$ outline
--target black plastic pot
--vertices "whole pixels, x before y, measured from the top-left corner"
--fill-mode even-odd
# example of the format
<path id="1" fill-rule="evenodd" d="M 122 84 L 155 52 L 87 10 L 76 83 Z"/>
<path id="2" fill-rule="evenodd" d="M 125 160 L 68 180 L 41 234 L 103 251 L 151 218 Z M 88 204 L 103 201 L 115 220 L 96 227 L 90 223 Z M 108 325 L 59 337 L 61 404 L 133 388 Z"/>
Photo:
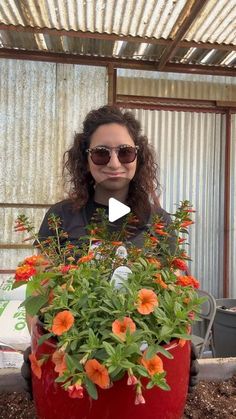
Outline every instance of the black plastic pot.
<path id="1" fill-rule="evenodd" d="M 215 351 L 215 357 L 236 357 L 236 312 L 227 310 L 228 309 L 236 306 L 236 299 L 222 298 L 224 299 L 217 299 L 216 302 L 217 307 L 215 319 L 213 325 L 213 332 Z"/>

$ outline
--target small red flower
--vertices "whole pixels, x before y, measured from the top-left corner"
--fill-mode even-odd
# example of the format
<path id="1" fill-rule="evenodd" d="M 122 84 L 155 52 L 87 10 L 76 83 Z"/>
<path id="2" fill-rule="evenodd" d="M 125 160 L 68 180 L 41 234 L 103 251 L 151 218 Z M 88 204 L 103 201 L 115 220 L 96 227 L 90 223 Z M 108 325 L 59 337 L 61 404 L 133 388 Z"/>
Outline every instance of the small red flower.
<path id="1" fill-rule="evenodd" d="M 186 271 L 187 270 L 187 266 L 185 262 L 182 260 L 178 258 L 175 258 L 172 262 L 172 266 L 177 269 L 179 269 L 183 271 Z"/>
<path id="2" fill-rule="evenodd" d="M 83 387 L 79 384 L 76 384 L 69 386 L 67 390 L 68 390 L 69 396 L 69 397 L 74 398 L 80 398 L 80 399 L 84 397 L 83 391 L 84 391 Z"/>

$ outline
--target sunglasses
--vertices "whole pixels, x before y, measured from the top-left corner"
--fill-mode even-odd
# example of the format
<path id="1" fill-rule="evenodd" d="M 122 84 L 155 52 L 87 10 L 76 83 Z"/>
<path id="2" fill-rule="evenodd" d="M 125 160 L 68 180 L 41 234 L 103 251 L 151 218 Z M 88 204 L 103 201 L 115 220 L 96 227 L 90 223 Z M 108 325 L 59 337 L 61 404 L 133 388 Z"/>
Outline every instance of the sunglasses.
<path id="1" fill-rule="evenodd" d="M 94 148 L 88 149 L 85 151 L 90 155 L 92 162 L 96 165 L 106 165 L 110 161 L 112 150 L 115 150 L 116 153 L 120 163 L 124 164 L 131 163 L 136 159 L 137 154 L 139 147 L 140 146 L 134 146 L 122 145 L 118 147 L 110 147 L 110 148 L 103 146 L 99 146 Z"/>

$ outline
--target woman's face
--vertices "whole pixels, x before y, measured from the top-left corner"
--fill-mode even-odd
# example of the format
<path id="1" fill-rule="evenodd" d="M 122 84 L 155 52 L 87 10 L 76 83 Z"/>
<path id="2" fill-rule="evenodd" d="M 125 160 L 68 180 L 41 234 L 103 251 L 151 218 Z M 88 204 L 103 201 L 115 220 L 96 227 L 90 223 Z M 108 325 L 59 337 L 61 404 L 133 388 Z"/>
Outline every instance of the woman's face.
<path id="1" fill-rule="evenodd" d="M 137 163 L 137 159 L 136 157 L 132 163 L 120 163 L 117 152 L 113 149 L 111 151 L 110 159 L 107 164 L 101 165 L 96 165 L 92 160 L 90 153 L 88 153 L 88 168 L 96 183 L 101 185 L 108 190 L 120 190 L 128 185 L 134 176 L 135 174 Z M 135 144 L 126 127 L 116 123 L 109 123 L 98 127 L 96 131 L 92 134 L 89 148 L 92 149 L 103 146 L 110 149 L 114 147 L 127 146 L 135 147 Z"/>

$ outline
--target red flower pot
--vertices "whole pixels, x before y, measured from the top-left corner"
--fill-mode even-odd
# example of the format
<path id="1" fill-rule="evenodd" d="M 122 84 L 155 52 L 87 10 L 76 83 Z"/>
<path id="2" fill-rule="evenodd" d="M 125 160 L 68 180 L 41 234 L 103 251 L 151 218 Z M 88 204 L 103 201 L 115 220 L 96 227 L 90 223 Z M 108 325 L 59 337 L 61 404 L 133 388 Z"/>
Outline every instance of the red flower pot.
<path id="1" fill-rule="evenodd" d="M 164 391 L 154 386 L 151 390 L 143 390 L 143 395 L 146 401 L 146 404 L 135 405 L 135 387 L 127 385 L 127 377 L 115 382 L 111 388 L 106 390 L 98 389 L 98 400 L 93 400 L 85 390 L 83 399 L 73 399 L 69 397 L 68 392 L 64 391 L 54 380 L 57 375 L 54 371 L 54 365 L 50 359 L 42 365 L 42 376 L 39 380 L 33 373 L 33 392 L 38 419 L 146 419 L 180 419 L 183 413 L 186 399 L 189 377 L 190 355 L 190 346 L 188 341 L 182 348 L 178 345 L 177 341 L 172 341 L 167 347 L 174 358 L 171 360 L 161 356 L 163 360 L 164 368 L 167 373 L 166 379 L 171 388 L 171 391 Z M 42 326 L 38 323 L 34 323 L 32 333 L 32 349 L 38 359 L 43 354 L 52 354 L 55 350 L 55 345 L 52 340 L 44 342 L 42 345 L 38 346 L 37 342 L 43 331 Z"/>

